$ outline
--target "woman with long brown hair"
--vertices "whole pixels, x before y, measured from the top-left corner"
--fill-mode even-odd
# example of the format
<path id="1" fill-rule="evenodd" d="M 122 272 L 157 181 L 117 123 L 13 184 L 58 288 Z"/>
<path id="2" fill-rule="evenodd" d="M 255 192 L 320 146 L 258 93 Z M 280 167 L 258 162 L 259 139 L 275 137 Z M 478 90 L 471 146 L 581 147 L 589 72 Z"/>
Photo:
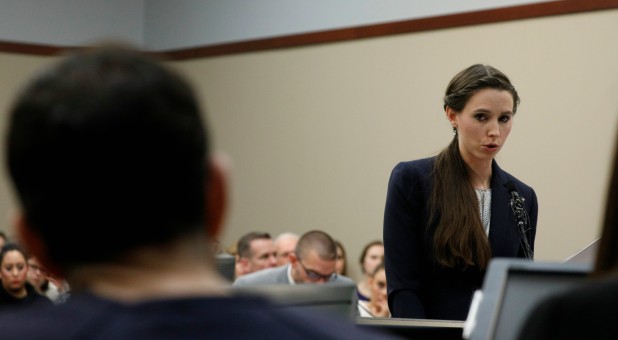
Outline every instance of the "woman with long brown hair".
<path id="1" fill-rule="evenodd" d="M 511 130 L 519 102 L 518 93 L 506 75 L 491 66 L 475 64 L 458 73 L 447 86 L 443 107 L 454 134 L 450 145 L 434 157 L 399 163 L 393 170 L 389 181 L 384 220 L 385 259 L 390 310 L 394 317 L 465 320 L 473 292 L 481 286 L 485 269 L 492 257 L 533 257 L 537 217 L 537 198 L 533 189 L 500 168 L 494 159 L 505 143 Z"/>

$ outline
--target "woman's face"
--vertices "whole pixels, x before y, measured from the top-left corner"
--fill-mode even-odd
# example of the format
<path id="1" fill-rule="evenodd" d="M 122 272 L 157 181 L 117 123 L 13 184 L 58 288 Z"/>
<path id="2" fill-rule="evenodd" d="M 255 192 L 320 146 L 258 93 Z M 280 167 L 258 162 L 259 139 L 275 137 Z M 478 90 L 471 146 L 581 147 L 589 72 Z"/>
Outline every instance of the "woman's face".
<path id="1" fill-rule="evenodd" d="M 380 268 L 375 274 L 371 281 L 371 286 L 370 284 L 371 292 L 371 300 L 378 304 L 387 303 L 387 290 L 385 270 Z"/>
<path id="2" fill-rule="evenodd" d="M 457 128 L 459 147 L 462 157 L 469 165 L 481 161 L 491 161 L 502 148 L 511 130 L 513 114 L 513 97 L 508 91 L 490 88 L 480 90 L 470 97 L 466 105 L 461 112 L 456 112 L 447 106 L 447 117 L 453 126 Z"/>
<path id="3" fill-rule="evenodd" d="M 389 317 L 390 315 L 387 298 L 387 290 L 386 277 L 384 268 L 380 268 L 374 275 L 370 280 L 370 287 L 371 293 L 370 302 L 372 313 L 377 317 Z"/>
<path id="4" fill-rule="evenodd" d="M 380 264 L 383 260 L 384 256 L 384 246 L 379 244 L 372 246 L 368 249 L 363 262 L 363 267 L 364 273 L 369 274 L 375 270 L 376 266 Z"/>
<path id="5" fill-rule="evenodd" d="M 17 292 L 25 288 L 27 277 L 28 267 L 25 258 L 21 252 L 16 250 L 11 250 L 6 253 L 1 264 L 0 275 L 3 287 L 10 292 Z"/>
<path id="6" fill-rule="evenodd" d="M 47 280 L 47 273 L 44 269 L 40 263 L 36 258 L 32 257 L 27 261 L 28 263 L 27 279 L 29 283 L 35 287 L 35 288 L 40 289 L 44 284 Z"/>
<path id="7" fill-rule="evenodd" d="M 336 248 L 336 254 L 337 252 L 336 259 L 336 272 L 338 275 L 342 275 L 345 268 L 345 260 L 344 256 L 343 251 L 338 245 Z"/>

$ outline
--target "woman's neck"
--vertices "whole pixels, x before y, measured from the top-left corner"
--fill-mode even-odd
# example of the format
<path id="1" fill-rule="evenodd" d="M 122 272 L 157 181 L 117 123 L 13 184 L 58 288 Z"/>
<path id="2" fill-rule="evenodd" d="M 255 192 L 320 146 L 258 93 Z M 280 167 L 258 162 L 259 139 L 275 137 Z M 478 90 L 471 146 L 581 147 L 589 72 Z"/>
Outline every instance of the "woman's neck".
<path id="1" fill-rule="evenodd" d="M 358 283 L 357 288 L 362 295 L 369 298 L 371 294 L 371 291 L 368 284 L 368 280 L 369 279 L 365 278 L 363 280 Z"/>
<path id="2" fill-rule="evenodd" d="M 492 166 L 492 160 L 473 161 L 469 161 L 464 158 L 464 160 L 467 166 L 469 175 L 469 179 L 471 183 L 473 188 L 477 189 L 481 189 L 485 190 L 491 188 Z"/>
<path id="3" fill-rule="evenodd" d="M 26 297 L 27 297 L 28 293 L 25 283 L 21 288 L 15 289 L 7 289 L 7 287 L 4 287 L 5 291 L 10 295 L 17 299 L 22 299 Z"/>

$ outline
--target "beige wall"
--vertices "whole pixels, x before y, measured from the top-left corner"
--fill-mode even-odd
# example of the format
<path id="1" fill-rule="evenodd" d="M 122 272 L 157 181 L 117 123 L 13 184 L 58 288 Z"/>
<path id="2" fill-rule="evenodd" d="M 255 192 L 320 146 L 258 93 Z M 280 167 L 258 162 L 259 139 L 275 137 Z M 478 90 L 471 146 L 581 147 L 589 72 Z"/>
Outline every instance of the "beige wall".
<path id="1" fill-rule="evenodd" d="M 8 181 L 6 168 L 4 160 L 5 158 L 4 145 L 5 131 L 7 123 L 8 111 L 14 98 L 21 87 L 26 80 L 40 69 L 55 59 L 51 57 L 47 57 L 25 56 L 21 55 L 0 53 L 0 229 L 12 235 L 12 227 L 16 212 L 16 206 L 13 199 L 12 188 Z"/>
<path id="2" fill-rule="evenodd" d="M 456 72 L 476 62 L 492 64 L 507 73 L 518 89 L 522 100 L 509 140 L 497 159 L 501 167 L 535 188 L 539 199 L 539 218 L 536 251 L 537 260 L 561 260 L 593 241 L 598 235 L 618 117 L 618 45 L 615 36 L 618 26 L 618 10 L 512 22 L 307 47 L 219 57 L 173 63 L 190 76 L 196 86 L 214 130 L 215 148 L 227 153 L 233 160 L 231 196 L 232 208 L 222 242 L 228 246 L 248 230 L 264 230 L 276 234 L 286 231 L 301 233 L 310 229 L 324 229 L 345 243 L 353 276 L 358 277 L 357 257 L 365 242 L 381 237 L 386 184 L 392 167 L 399 161 L 433 155 L 449 143 L 452 133 L 441 108 L 441 97 L 447 83 Z M 2 106 L 33 67 L 48 62 L 46 58 L 0 55 L 0 70 L 5 85 L 0 90 Z M 0 212 L 10 214 L 11 209 L 4 181 L 0 187 Z M 0 228 L 8 229 L 9 216 L 2 216 Z"/>

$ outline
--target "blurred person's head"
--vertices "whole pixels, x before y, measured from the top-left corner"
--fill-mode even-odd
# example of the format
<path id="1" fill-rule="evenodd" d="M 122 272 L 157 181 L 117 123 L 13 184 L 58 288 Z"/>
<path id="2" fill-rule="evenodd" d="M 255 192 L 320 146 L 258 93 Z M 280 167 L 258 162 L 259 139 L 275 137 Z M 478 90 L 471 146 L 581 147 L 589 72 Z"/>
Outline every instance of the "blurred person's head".
<path id="1" fill-rule="evenodd" d="M 335 239 L 337 256 L 336 259 L 336 270 L 337 274 L 345 276 L 347 275 L 347 255 L 345 249 L 340 241 L 336 240 Z"/>
<path id="2" fill-rule="evenodd" d="M 289 255 L 294 252 L 299 238 L 299 236 L 293 233 L 282 233 L 275 239 L 274 243 L 276 251 L 277 265 L 279 266 L 284 265 L 289 263 Z"/>
<path id="3" fill-rule="evenodd" d="M 381 317 L 385 317 L 390 316 L 388 305 L 387 294 L 387 287 L 386 276 L 384 264 L 383 262 L 376 266 L 369 279 L 369 285 L 371 292 L 370 303 L 370 307 L 374 316 Z"/>
<path id="4" fill-rule="evenodd" d="M 376 240 L 367 244 L 363 249 L 360 256 L 359 261 L 361 267 L 362 273 L 368 276 L 372 273 L 375 268 L 383 261 L 384 257 L 384 246 L 382 241 Z"/>
<path id="5" fill-rule="evenodd" d="M 28 267 L 27 280 L 40 294 L 44 294 L 47 290 L 49 286 L 49 281 L 48 277 L 47 272 L 35 256 L 31 256 L 27 259 Z"/>
<path id="6" fill-rule="evenodd" d="M 26 251 L 19 245 L 12 243 L 6 243 L 0 251 L 0 275 L 1 283 L 5 291 L 16 298 L 25 298 L 28 293 L 26 287 L 28 270 L 27 255 Z"/>
<path id="7" fill-rule="evenodd" d="M 8 238 L 6 234 L 4 232 L 0 231 L 0 249 L 8 242 Z"/>
<path id="8" fill-rule="evenodd" d="M 316 283 L 321 284 L 335 279 L 337 274 L 335 270 L 336 264 L 336 246 L 334 241 L 327 233 L 317 230 L 306 232 L 301 236 L 298 242 L 294 253 L 290 254 L 290 261 L 292 277 L 296 283 Z"/>
<path id="9" fill-rule="evenodd" d="M 237 249 L 237 264 L 239 272 L 236 275 L 244 275 L 268 268 L 277 266 L 276 252 L 274 243 L 269 233 L 261 232 L 250 232 L 241 237 L 238 242 Z"/>
<path id="10" fill-rule="evenodd" d="M 198 103 L 191 87 L 182 77 L 153 58 L 128 47 L 108 45 L 79 51 L 67 56 L 34 78 L 22 91 L 11 108 L 6 149 L 9 172 L 18 198 L 21 213 L 16 229 L 28 247 L 52 274 L 61 274 L 87 265 L 125 261 L 138 249 L 171 244 L 178 240 L 205 241 L 216 234 L 221 223 L 224 209 L 224 194 L 221 171 L 210 156 L 208 138 Z"/>

